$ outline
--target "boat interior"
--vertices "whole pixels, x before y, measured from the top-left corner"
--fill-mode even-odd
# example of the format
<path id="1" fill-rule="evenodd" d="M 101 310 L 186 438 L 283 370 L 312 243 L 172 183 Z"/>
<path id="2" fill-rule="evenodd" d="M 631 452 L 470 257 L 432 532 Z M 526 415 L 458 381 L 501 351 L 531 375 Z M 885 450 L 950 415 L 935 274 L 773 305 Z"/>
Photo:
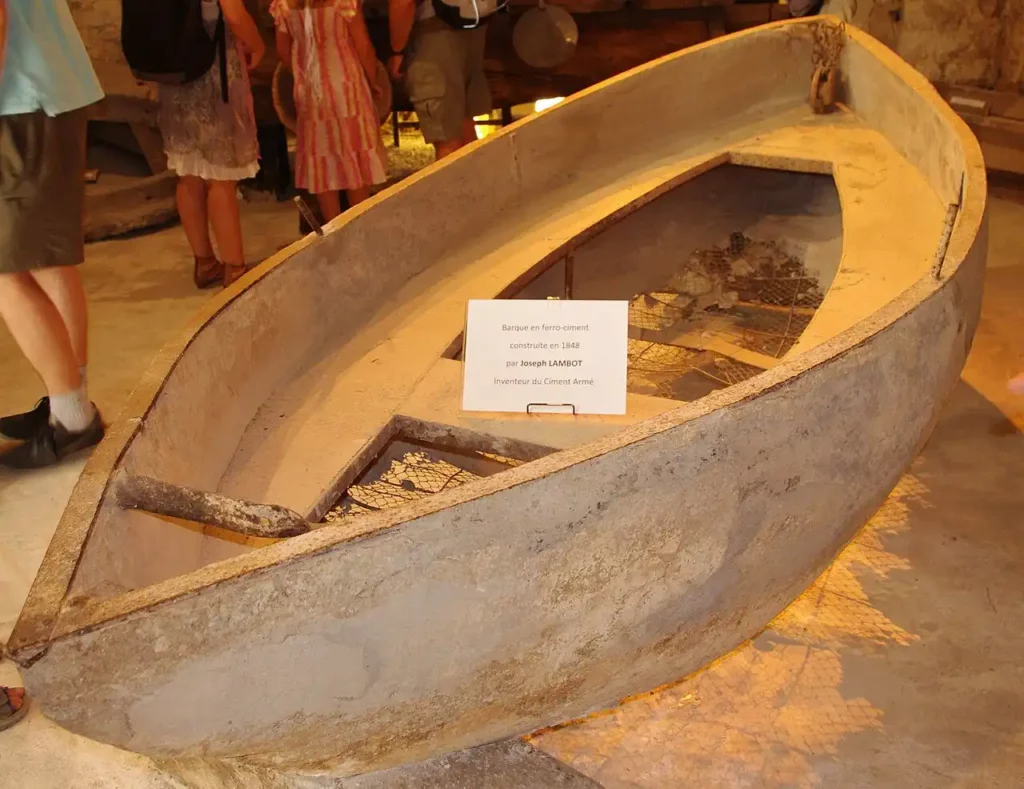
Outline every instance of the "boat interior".
<path id="1" fill-rule="evenodd" d="M 353 211 L 270 260 L 158 359 L 125 418 L 116 469 L 249 501 L 282 504 L 325 529 L 458 486 L 607 435 L 751 379 L 814 348 L 866 319 L 929 273 L 959 177 L 955 160 L 943 168 L 910 147 L 940 143 L 939 118 L 922 118 L 922 144 L 892 134 L 915 109 L 915 93 L 852 39 L 843 53 L 844 92 L 835 111 L 815 115 L 806 98 L 813 67 L 810 25 L 769 27 L 691 50 L 582 94 L 482 142 Z M 629 301 L 628 414 L 621 416 L 486 414 L 461 412 L 462 340 L 467 299 L 617 299 Z M 87 481 L 79 501 L 91 527 L 73 578 L 70 601 L 107 597 L 157 583 L 274 542 L 116 507 L 99 476 Z"/>

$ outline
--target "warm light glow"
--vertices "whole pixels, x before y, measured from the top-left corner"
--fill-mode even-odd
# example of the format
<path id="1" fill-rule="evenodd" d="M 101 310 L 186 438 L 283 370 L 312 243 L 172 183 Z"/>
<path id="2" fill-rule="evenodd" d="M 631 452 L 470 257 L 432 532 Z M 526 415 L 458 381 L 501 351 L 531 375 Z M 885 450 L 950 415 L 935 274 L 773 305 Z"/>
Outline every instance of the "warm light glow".
<path id="1" fill-rule="evenodd" d="M 483 139 L 499 130 L 499 127 L 492 124 L 487 124 L 483 125 L 475 125 L 475 132 L 477 140 Z M 486 121 L 491 119 L 491 114 L 486 114 L 484 115 L 474 116 L 474 121 Z"/>
<path id="2" fill-rule="evenodd" d="M 564 100 L 564 97 L 557 97 L 555 98 L 543 99 L 535 101 L 534 108 L 535 112 L 540 112 L 558 104 Z"/>

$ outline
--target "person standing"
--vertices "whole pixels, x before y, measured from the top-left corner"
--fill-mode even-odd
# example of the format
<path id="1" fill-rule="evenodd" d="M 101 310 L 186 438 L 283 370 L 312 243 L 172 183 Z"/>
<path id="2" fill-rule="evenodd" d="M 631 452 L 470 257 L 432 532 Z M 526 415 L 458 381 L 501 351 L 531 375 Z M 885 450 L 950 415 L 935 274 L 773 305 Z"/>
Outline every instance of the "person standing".
<path id="1" fill-rule="evenodd" d="M 791 16 L 796 17 L 810 16 L 820 12 L 823 4 L 823 0 L 789 0 L 788 4 Z"/>
<path id="2" fill-rule="evenodd" d="M 386 182 L 386 163 L 375 102 L 377 60 L 365 23 L 360 0 L 273 0 L 269 9 L 275 20 L 277 50 L 282 63 L 293 72 L 297 125 L 295 185 L 316 195 L 324 220 L 329 221 L 341 213 L 338 190 L 346 189 L 349 206 L 353 206 L 369 197 L 370 186 Z"/>
<path id="3" fill-rule="evenodd" d="M 389 0 L 389 28 L 392 53 L 388 65 L 391 74 L 397 81 L 404 75 L 406 90 L 417 114 L 421 130 L 426 141 L 434 146 L 438 161 L 476 140 L 473 117 L 491 112 L 491 94 L 483 68 L 487 18 L 504 5 L 504 0 L 414 0 Z"/>
<path id="4" fill-rule="evenodd" d="M 258 171 L 259 149 L 254 109 L 248 72 L 257 67 L 266 49 L 258 29 L 243 0 L 201 0 L 201 14 L 209 36 L 214 37 L 223 14 L 225 47 L 204 76 L 180 85 L 161 84 L 159 123 L 169 167 L 179 175 L 176 194 L 179 215 L 194 257 L 193 279 L 196 286 L 204 289 L 222 282 L 226 287 L 246 272 L 237 190 L 237 181 L 255 176 Z M 220 257 L 216 257 L 210 235 L 211 225 Z M 222 73 L 220 57 L 227 59 Z"/>
<path id="5" fill-rule="evenodd" d="M 32 411 L 0 419 L 0 434 L 21 443 L 0 456 L 0 464 L 16 468 L 34 468 L 52 465 L 68 455 L 99 443 L 104 432 L 99 412 L 86 394 L 87 305 L 77 266 L 84 261 L 83 214 L 84 206 L 87 108 L 104 97 L 65 0 L 0 0 L 0 317 L 43 382 L 47 394 Z"/>

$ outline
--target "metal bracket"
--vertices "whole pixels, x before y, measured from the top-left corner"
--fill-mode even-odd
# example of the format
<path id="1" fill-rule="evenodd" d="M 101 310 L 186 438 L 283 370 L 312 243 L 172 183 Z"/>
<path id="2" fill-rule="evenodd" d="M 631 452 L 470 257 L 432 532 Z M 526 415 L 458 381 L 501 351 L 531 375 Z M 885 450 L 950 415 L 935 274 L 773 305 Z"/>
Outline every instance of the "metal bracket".
<path id="1" fill-rule="evenodd" d="M 537 408 L 566 408 L 571 409 L 571 414 L 575 416 L 577 413 L 575 405 L 570 403 L 557 404 L 539 403 L 529 403 L 526 408 L 526 414 L 545 413 L 543 412 L 535 412 L 530 409 Z"/>
<path id="2" fill-rule="evenodd" d="M 963 201 L 963 194 L 965 183 L 965 174 L 962 174 L 959 192 L 956 201 L 948 205 L 942 236 L 933 262 L 931 272 L 933 279 L 937 280 L 941 278 L 942 270 L 950 242 L 952 233 Z"/>
<path id="3" fill-rule="evenodd" d="M 297 195 L 294 199 L 300 213 L 306 221 L 313 229 L 318 236 L 324 237 L 322 226 L 301 196 Z"/>

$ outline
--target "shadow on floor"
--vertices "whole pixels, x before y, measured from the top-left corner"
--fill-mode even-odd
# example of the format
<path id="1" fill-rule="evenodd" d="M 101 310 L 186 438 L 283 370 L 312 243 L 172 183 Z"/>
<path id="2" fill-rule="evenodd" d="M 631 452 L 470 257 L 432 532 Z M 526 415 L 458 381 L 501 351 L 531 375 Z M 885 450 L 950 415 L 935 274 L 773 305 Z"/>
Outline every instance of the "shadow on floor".
<path id="1" fill-rule="evenodd" d="M 757 638 L 697 675 L 569 727 L 541 735 L 533 743 L 610 789 L 670 787 L 987 787 L 1018 786 L 1024 765 L 1024 640 L 1018 628 L 1024 617 L 1024 518 L 1020 517 L 1024 476 L 1024 435 L 981 393 L 960 382 L 925 449 L 884 505 L 829 569 Z"/>

